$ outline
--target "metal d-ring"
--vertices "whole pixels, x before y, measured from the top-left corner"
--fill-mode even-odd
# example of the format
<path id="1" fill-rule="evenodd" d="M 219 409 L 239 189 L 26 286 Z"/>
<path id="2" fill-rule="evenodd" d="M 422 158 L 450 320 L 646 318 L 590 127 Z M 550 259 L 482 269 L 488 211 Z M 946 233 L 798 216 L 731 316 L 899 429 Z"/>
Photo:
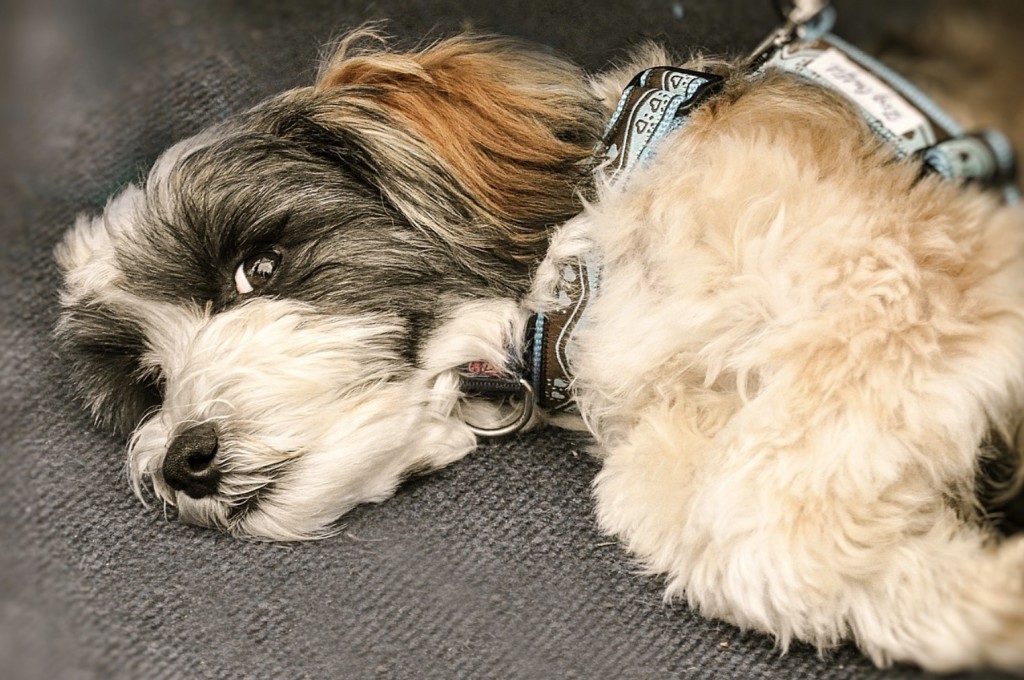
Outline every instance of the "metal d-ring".
<path id="1" fill-rule="evenodd" d="M 470 430 L 479 437 L 496 438 L 506 436 L 520 431 L 530 422 L 534 409 L 534 394 L 533 389 L 529 382 L 520 378 L 519 383 L 523 389 L 521 409 L 514 421 L 508 424 L 494 428 L 481 428 L 470 423 L 466 423 Z"/>

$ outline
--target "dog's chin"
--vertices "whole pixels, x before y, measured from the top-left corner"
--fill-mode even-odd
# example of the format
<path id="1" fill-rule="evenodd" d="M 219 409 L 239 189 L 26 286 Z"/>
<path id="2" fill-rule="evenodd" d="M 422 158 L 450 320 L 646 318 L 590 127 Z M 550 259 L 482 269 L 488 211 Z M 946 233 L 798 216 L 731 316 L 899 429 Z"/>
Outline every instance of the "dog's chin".
<path id="1" fill-rule="evenodd" d="M 319 429 L 318 439 L 301 441 L 288 433 L 272 434 L 265 428 L 243 434 L 238 432 L 223 437 L 217 456 L 221 477 L 215 492 L 197 498 L 170 485 L 162 473 L 168 442 L 174 435 L 158 414 L 141 427 L 129 450 L 129 474 L 133 488 L 143 501 L 151 493 L 183 522 L 226 531 L 238 537 L 291 541 L 327 537 L 337 530 L 336 520 L 358 504 L 384 501 L 409 474 L 437 468 L 465 455 L 474 447 L 475 438 L 465 425 L 448 418 L 433 417 L 426 403 L 412 400 L 407 392 L 367 396 L 364 404 L 344 413 L 309 415 L 319 421 L 334 420 Z M 232 427 L 225 421 L 222 431 L 229 432 Z"/>

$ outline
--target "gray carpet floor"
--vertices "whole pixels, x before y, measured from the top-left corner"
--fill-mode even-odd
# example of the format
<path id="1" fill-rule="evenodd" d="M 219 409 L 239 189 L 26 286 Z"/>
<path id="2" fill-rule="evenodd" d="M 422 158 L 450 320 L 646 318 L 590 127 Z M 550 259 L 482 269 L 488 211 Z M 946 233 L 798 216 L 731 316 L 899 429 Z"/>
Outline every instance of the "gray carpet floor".
<path id="1" fill-rule="evenodd" d="M 783 657 L 769 639 L 695 616 L 685 605 L 663 603 L 659 578 L 644 575 L 622 550 L 595 530 L 589 486 L 598 465 L 583 452 L 587 442 L 563 434 L 540 432 L 483 447 L 462 463 L 405 485 L 394 499 L 350 513 L 340 536 L 317 543 L 281 546 L 241 541 L 165 520 L 159 508 L 145 508 L 130 494 L 123 471 L 123 443 L 93 428 L 81 405 L 70 399 L 64 368 L 50 341 L 58 283 L 51 248 L 79 211 L 100 209 L 109 194 L 144 170 L 168 144 L 282 89 L 310 82 L 319 48 L 331 38 L 369 19 L 387 19 L 390 32 L 408 40 L 468 28 L 497 31 L 547 44 L 594 70 L 643 37 L 663 40 L 679 49 L 746 50 L 776 21 L 768 0 L 642 0 L 597 3 L 580 0 L 435 0 L 139 2 L 10 0 L 0 4 L 0 339 L 0 678 L 905 678 L 926 677 L 911 667 L 877 671 L 850 646 L 823 657 L 798 644 Z M 891 27 L 908 24 L 921 1 L 842 3 L 842 33 L 857 40 L 875 38 Z"/>

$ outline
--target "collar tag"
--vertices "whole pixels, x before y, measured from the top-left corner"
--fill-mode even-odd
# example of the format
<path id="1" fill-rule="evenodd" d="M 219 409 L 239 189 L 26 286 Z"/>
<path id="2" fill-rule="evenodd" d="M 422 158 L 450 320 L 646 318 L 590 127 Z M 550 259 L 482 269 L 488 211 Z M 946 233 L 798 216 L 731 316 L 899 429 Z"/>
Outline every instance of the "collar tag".
<path id="1" fill-rule="evenodd" d="M 922 114 L 908 103 L 893 89 L 862 67 L 831 46 L 806 64 L 806 68 L 865 110 L 896 136 L 903 136 L 927 125 L 927 121 Z"/>

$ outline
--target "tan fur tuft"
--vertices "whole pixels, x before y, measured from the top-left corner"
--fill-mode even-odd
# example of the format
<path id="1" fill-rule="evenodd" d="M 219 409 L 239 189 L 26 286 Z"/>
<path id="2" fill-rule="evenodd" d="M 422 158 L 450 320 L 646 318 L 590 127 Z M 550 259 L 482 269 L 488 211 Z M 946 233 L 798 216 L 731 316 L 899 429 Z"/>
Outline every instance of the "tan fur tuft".
<path id="1" fill-rule="evenodd" d="M 582 73 L 563 61 L 528 50 L 514 41 L 487 37 L 461 36 L 445 39 L 417 52 L 393 53 L 382 46 L 378 33 L 363 30 L 348 37 L 321 73 L 315 88 L 343 96 L 372 96 L 385 112 L 433 150 L 476 205 L 479 219 L 507 227 L 511 254 L 517 259 L 535 260 L 548 239 L 548 229 L 567 218 L 578 207 L 576 193 L 583 182 L 601 125 L 597 102 L 590 98 Z M 369 40 L 373 49 L 363 46 Z"/>

